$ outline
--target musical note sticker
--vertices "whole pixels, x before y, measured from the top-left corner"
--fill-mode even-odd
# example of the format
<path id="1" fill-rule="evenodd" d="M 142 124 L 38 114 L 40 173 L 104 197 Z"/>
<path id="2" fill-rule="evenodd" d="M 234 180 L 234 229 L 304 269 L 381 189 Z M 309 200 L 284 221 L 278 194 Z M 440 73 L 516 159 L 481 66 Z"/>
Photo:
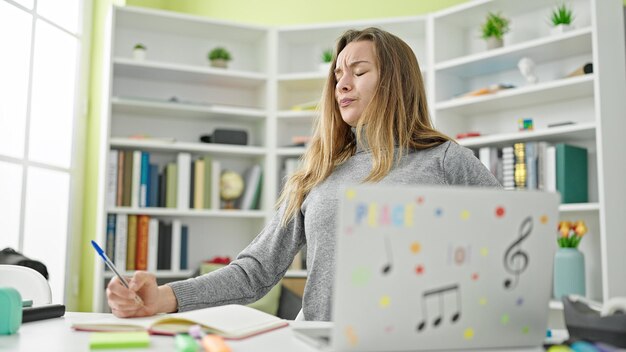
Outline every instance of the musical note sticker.
<path id="1" fill-rule="evenodd" d="M 532 232 L 532 217 L 526 217 L 522 222 L 519 229 L 519 238 L 514 241 L 506 250 L 504 258 L 504 266 L 506 271 L 514 276 L 513 278 L 507 278 L 504 282 L 504 287 L 507 289 L 514 289 L 517 285 L 519 281 L 519 276 L 527 269 L 529 262 L 528 254 L 521 248 L 521 244 Z"/>
<path id="2" fill-rule="evenodd" d="M 433 318 L 432 324 L 435 328 L 440 326 L 443 321 L 446 310 L 446 304 L 445 295 L 456 295 L 456 300 L 454 300 L 455 304 L 451 314 L 450 321 L 452 323 L 459 321 L 461 314 L 461 296 L 458 284 L 453 284 L 451 285 L 442 287 L 423 292 L 421 303 L 422 303 L 422 312 L 424 319 L 418 324 L 417 328 L 418 332 L 423 331 L 426 327 L 429 317 L 428 311 L 429 306 L 428 303 L 434 299 L 438 300 L 437 305 L 436 313 Z"/>
<path id="3" fill-rule="evenodd" d="M 386 275 L 389 274 L 392 268 L 392 261 L 393 259 L 390 240 L 388 235 L 385 235 L 384 238 L 385 242 L 386 262 L 383 266 L 382 270 L 382 274 Z"/>

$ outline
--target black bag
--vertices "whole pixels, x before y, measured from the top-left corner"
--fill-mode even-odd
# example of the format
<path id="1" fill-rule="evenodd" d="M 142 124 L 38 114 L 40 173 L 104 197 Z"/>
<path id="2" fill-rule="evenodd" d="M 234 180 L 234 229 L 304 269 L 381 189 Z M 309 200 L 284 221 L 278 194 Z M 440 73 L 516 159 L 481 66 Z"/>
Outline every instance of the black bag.
<path id="1" fill-rule="evenodd" d="M 42 263 L 38 261 L 27 258 L 27 257 L 11 248 L 8 247 L 0 251 L 0 264 L 18 265 L 28 267 L 34 269 L 42 275 L 48 280 L 49 276 L 46 266 Z"/>

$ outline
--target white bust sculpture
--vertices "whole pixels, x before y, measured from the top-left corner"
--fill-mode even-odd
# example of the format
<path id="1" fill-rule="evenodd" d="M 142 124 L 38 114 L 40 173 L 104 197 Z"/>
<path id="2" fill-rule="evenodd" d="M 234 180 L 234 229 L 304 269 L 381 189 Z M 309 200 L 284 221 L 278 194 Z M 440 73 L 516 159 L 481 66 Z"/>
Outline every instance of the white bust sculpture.
<path id="1" fill-rule="evenodd" d="M 538 79 L 536 75 L 534 73 L 535 68 L 535 64 L 533 60 L 527 57 L 524 57 L 519 60 L 518 64 L 518 68 L 528 83 L 533 84 L 537 83 Z"/>

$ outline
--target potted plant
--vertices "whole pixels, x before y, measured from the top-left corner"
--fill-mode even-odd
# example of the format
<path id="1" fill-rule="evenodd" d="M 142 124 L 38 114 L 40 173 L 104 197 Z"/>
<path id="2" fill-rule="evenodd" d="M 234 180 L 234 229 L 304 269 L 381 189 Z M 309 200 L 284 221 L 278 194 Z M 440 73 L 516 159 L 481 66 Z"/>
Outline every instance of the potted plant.
<path id="1" fill-rule="evenodd" d="M 212 67 L 223 68 L 227 68 L 228 62 L 232 59 L 230 52 L 226 49 L 222 47 L 216 47 L 210 51 L 208 55 L 208 58 Z"/>
<path id="2" fill-rule="evenodd" d="M 560 300 L 563 295 L 576 294 L 584 296 L 586 291 L 585 286 L 585 270 L 584 255 L 578 250 L 578 246 L 588 230 L 584 222 L 579 220 L 574 222 L 566 221 L 561 221 L 558 226 L 559 236 L 557 240 L 559 248 L 555 254 L 554 263 L 554 274 L 553 278 L 554 282 L 553 291 L 555 298 Z"/>
<path id="3" fill-rule="evenodd" d="M 330 66 L 332 62 L 333 56 L 333 50 L 331 49 L 327 49 L 322 52 L 322 56 L 321 57 L 322 61 L 319 65 L 319 67 L 320 71 L 324 72 L 328 72 L 330 70 Z"/>
<path id="4" fill-rule="evenodd" d="M 146 56 L 146 48 L 142 43 L 138 43 L 134 46 L 133 51 L 133 58 L 136 60 L 141 61 L 145 60 Z"/>
<path id="5" fill-rule="evenodd" d="M 486 22 L 481 25 L 482 34 L 482 38 L 486 40 L 488 50 L 498 48 L 503 46 L 503 38 L 504 34 L 508 32 L 509 28 L 510 20 L 504 17 L 499 13 L 489 12 L 486 18 Z"/>
<path id="6" fill-rule="evenodd" d="M 572 10 L 564 2 L 553 9 L 551 16 L 551 21 L 553 26 L 551 30 L 553 34 L 563 33 L 572 29 L 571 24 L 574 18 Z"/>

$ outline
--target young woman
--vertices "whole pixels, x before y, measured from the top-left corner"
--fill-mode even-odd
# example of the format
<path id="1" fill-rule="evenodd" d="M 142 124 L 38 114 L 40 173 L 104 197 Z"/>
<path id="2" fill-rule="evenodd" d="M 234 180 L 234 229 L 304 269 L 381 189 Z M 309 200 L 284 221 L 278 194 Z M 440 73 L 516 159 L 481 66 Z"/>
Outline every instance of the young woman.
<path id="1" fill-rule="evenodd" d="M 331 299 L 334 268 L 335 229 L 339 190 L 343 185 L 367 182 L 402 185 L 461 185 L 499 187 L 498 181 L 469 150 L 460 146 L 433 128 L 429 116 L 423 82 L 417 60 L 411 48 L 398 37 L 377 28 L 368 28 L 361 31 L 351 30 L 341 35 L 336 46 L 336 57 L 331 66 L 321 103 L 321 112 L 310 147 L 305 154 L 302 168 L 289 179 L 278 202 L 279 207 L 273 219 L 247 248 L 229 266 L 199 277 L 158 286 L 154 274 L 136 271 L 127 290 L 115 277 L 108 286 L 106 294 L 114 315 L 121 317 L 146 316 L 161 312 L 183 311 L 232 303 L 245 304 L 261 298 L 283 277 L 296 254 L 306 242 L 308 276 L 303 299 L 304 318 L 308 320 L 331 320 Z M 144 302 L 136 303 L 135 294 Z"/>

